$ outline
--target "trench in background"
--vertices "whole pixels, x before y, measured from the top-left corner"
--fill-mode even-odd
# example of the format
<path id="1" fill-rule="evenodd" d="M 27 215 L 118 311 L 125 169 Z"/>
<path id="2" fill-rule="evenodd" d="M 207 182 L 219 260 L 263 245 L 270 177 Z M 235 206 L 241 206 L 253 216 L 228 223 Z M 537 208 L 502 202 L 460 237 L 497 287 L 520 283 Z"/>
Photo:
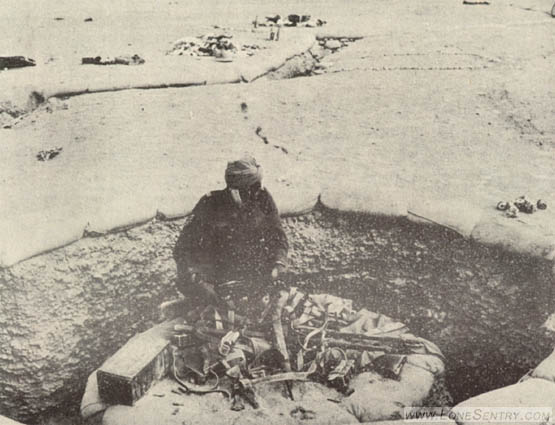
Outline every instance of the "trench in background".
<path id="1" fill-rule="evenodd" d="M 274 80 L 289 79 L 301 77 L 311 77 L 327 73 L 326 67 L 320 62 L 329 55 L 335 54 L 346 48 L 351 44 L 363 38 L 361 37 L 343 37 L 337 36 L 335 37 L 325 37 L 317 38 L 317 42 L 313 47 L 302 53 L 294 56 L 286 60 L 281 66 L 274 70 L 260 76 L 255 79 L 270 80 Z M 334 47 L 330 49 L 330 42 L 336 42 Z"/>
<path id="2" fill-rule="evenodd" d="M 317 39 L 315 46 L 305 51 L 286 59 L 280 66 L 252 79 L 249 84 L 261 79 L 287 79 L 305 76 L 313 76 L 325 73 L 325 68 L 319 63 L 322 59 L 330 54 L 336 53 L 362 37 L 329 36 Z M 176 88 L 186 88 L 206 85 L 206 81 L 195 83 L 148 84 L 126 87 L 118 87 L 106 89 L 91 90 L 87 88 L 69 92 L 59 93 L 47 98 L 41 93 L 33 90 L 29 95 L 28 102 L 25 108 L 21 109 L 7 103 L 0 105 L 0 114 L 4 113 L 12 119 L 8 121 L 0 121 L 0 129 L 9 129 L 15 127 L 29 116 L 42 107 L 51 112 L 59 107 L 68 108 L 49 103 L 50 99 L 66 100 L 75 96 L 108 92 L 115 92 L 127 90 L 146 90 Z M 327 41 L 337 41 L 341 45 L 332 49 L 325 46 Z M 236 84 L 247 81 L 241 79 L 236 81 L 216 84 Z"/>

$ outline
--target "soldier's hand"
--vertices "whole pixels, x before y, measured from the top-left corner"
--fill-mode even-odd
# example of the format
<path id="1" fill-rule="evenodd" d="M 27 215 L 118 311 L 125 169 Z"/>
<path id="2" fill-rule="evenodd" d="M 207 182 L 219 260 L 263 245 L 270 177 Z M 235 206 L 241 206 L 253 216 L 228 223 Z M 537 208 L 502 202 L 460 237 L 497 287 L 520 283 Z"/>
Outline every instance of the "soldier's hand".
<path id="1" fill-rule="evenodd" d="M 195 268 L 189 267 L 188 270 L 189 278 L 191 283 L 196 284 L 204 280 L 204 276 L 202 274 L 199 270 Z"/>
<path id="2" fill-rule="evenodd" d="M 221 301 L 215 290 L 214 285 L 211 284 L 205 281 L 199 281 L 197 284 L 199 289 L 206 301 L 207 301 L 215 305 L 216 305 Z"/>
<path id="3" fill-rule="evenodd" d="M 281 264 L 275 264 L 271 272 L 271 277 L 273 280 L 277 280 L 283 273 L 285 271 L 285 267 Z"/>

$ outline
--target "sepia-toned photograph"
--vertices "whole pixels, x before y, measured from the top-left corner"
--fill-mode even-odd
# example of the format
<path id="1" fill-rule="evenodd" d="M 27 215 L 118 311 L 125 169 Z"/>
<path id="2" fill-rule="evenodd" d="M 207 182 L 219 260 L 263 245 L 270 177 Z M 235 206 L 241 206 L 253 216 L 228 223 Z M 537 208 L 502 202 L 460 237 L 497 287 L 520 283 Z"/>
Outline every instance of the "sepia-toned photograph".
<path id="1" fill-rule="evenodd" d="M 543 0 L 0 0 L 0 425 L 404 425 L 555 424 L 555 4 Z"/>

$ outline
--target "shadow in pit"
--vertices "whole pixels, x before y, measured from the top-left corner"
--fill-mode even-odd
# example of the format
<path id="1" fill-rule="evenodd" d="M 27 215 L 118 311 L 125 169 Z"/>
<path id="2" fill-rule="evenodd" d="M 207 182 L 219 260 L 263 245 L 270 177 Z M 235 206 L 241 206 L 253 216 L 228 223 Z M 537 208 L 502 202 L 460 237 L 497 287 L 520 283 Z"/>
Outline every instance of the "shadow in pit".
<path id="1" fill-rule="evenodd" d="M 438 226 L 413 223 L 407 219 L 349 213 L 340 213 L 320 207 L 308 216 L 287 219 L 286 225 L 293 250 L 302 247 L 287 284 L 297 286 L 306 292 L 327 292 L 354 300 L 356 308 L 364 307 L 390 316 L 407 324 L 413 333 L 437 343 L 446 356 L 446 381 L 455 403 L 484 392 L 514 383 L 549 354 L 553 348 L 554 335 L 542 328 L 542 324 L 554 310 L 551 269 L 550 262 L 507 252 L 499 248 L 485 246 L 464 238 L 452 231 Z"/>

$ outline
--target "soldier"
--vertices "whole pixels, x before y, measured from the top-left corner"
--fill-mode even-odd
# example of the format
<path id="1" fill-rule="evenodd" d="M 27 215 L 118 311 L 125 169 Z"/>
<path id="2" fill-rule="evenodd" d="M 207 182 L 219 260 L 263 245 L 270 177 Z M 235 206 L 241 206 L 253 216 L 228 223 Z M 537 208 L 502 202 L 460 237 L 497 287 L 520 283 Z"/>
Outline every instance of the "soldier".
<path id="1" fill-rule="evenodd" d="M 280 273 L 285 269 L 288 246 L 287 238 L 282 227 L 275 203 L 271 195 L 262 185 L 262 170 L 253 157 L 247 157 L 228 163 L 225 173 L 226 189 L 213 191 L 202 197 L 193 210 L 192 219 L 184 226 L 174 249 L 174 257 L 177 267 L 177 289 L 193 302 L 205 304 L 211 303 L 218 304 L 218 299 L 213 286 L 232 280 L 262 280 L 277 279 Z"/>

